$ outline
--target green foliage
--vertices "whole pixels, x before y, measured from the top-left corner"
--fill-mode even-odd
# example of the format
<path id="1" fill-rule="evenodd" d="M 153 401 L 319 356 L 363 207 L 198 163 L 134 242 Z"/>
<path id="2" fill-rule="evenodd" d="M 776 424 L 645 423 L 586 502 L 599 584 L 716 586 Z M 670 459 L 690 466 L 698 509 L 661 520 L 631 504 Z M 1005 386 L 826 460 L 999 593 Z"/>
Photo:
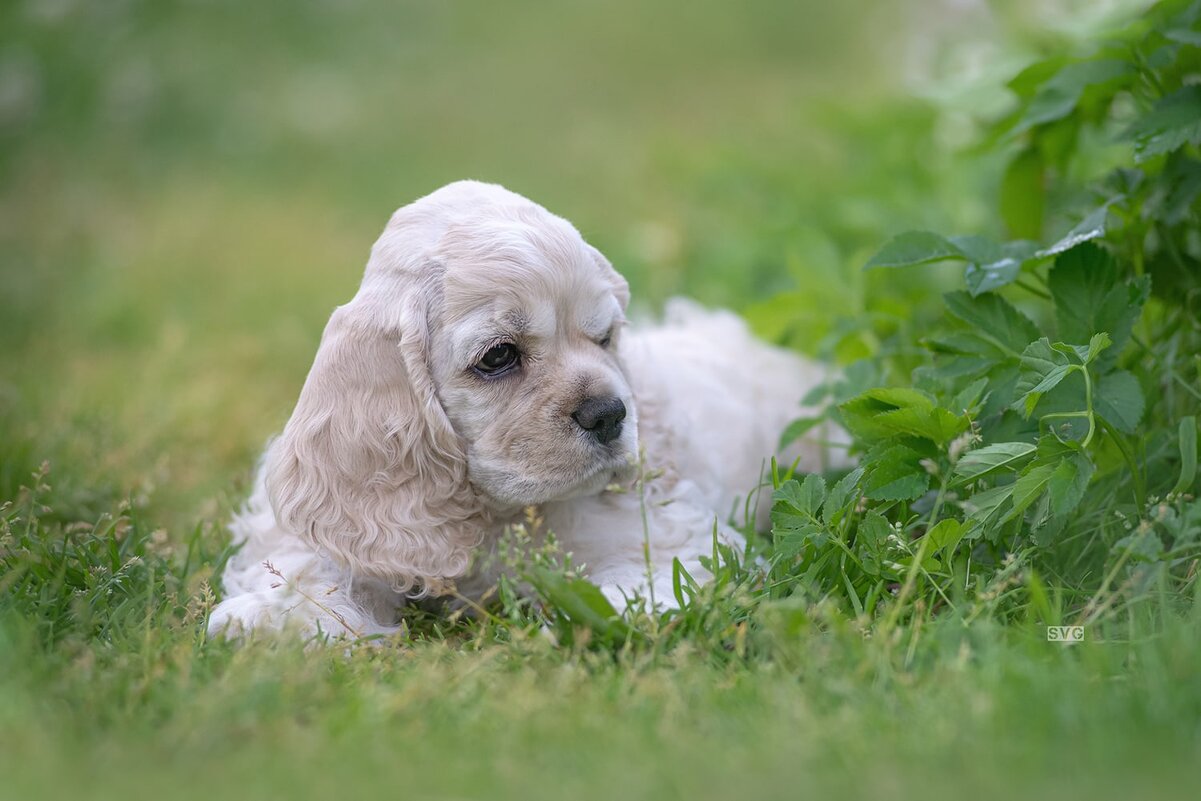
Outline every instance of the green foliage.
<path id="1" fill-rule="evenodd" d="M 893 237 L 866 263 L 868 268 L 907 268 L 947 260 L 964 262 L 966 291 L 946 294 L 944 324 L 923 340 L 928 356 L 911 371 L 911 386 L 861 391 L 828 411 L 854 435 L 861 467 L 853 494 L 864 499 L 836 531 L 812 523 L 787 551 L 777 550 L 776 577 L 797 576 L 856 607 L 878 581 L 886 524 L 913 560 L 921 560 L 915 592 L 936 604 L 962 587 L 983 591 L 1013 557 L 1051 576 L 1082 605 L 1116 577 L 1105 563 L 1123 566 L 1127 582 L 1184 588 L 1193 582 L 1196 554 L 1190 533 L 1140 538 L 1102 522 L 1106 518 L 1147 519 L 1158 512 L 1187 517 L 1195 462 L 1195 417 L 1201 400 L 1198 364 L 1181 363 L 1179 355 L 1201 352 L 1195 301 L 1201 291 L 1201 242 L 1196 239 L 1198 182 L 1182 186 L 1181 176 L 1196 174 L 1201 107 L 1190 81 L 1201 64 L 1194 38 L 1201 4 L 1164 3 L 1105 47 L 1078 61 L 1057 57 L 1032 66 L 1011 82 L 1019 107 L 997 126 L 998 140 L 1017 152 L 1002 184 L 1000 207 L 1011 231 L 1024 236 L 1044 230 L 1048 198 L 1100 196 L 1065 233 L 1048 244 L 912 232 Z M 1077 186 L 1097 133 L 1127 144 L 1124 160 Z M 787 508 L 792 480 L 777 492 L 777 508 Z M 1179 429 L 1180 456 L 1165 445 Z"/>

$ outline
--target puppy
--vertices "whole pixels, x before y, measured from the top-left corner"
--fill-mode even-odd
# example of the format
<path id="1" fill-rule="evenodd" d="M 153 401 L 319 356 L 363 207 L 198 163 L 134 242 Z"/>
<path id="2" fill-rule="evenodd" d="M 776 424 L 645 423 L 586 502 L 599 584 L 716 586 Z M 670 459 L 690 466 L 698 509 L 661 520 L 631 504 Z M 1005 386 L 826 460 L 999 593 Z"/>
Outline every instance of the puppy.
<path id="1" fill-rule="evenodd" d="M 735 547 L 743 541 L 728 521 L 758 484 L 785 423 L 805 412 L 798 400 L 823 377 L 819 367 L 754 339 L 737 317 L 676 301 L 662 325 L 627 331 L 628 284 L 569 222 L 498 186 L 466 181 L 449 185 L 397 211 L 374 247 L 357 295 L 333 312 L 291 418 L 264 454 L 251 498 L 230 526 L 238 549 L 223 572 L 225 599 L 210 614 L 210 634 L 290 627 L 311 634 L 357 637 L 396 632 L 401 608 L 409 597 L 480 593 L 494 577 L 473 566 L 473 556 L 491 552 L 503 530 L 536 505 L 547 529 L 620 610 L 634 593 L 672 604 L 672 562 L 676 557 L 697 580 L 709 577 L 699 559 L 712 552 L 713 535 Z M 824 454 L 814 440 L 800 445 L 801 468 L 819 469 Z M 770 502 L 767 490 L 755 509 L 761 524 Z"/>

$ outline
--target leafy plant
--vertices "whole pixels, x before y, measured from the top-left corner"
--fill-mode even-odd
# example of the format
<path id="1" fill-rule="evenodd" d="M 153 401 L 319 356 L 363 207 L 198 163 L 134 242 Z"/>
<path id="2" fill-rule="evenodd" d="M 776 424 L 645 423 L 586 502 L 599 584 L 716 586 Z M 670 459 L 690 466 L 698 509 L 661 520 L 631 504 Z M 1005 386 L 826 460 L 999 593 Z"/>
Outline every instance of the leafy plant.
<path id="1" fill-rule="evenodd" d="M 1013 241 L 913 231 L 890 239 L 866 264 L 869 269 L 906 269 L 935 262 L 960 261 L 966 290 L 947 293 L 941 328 L 920 339 L 927 356 L 912 373 L 910 387 L 874 388 L 856 393 L 829 410 L 854 436 L 861 466 L 827 493 L 815 476 L 786 479 L 776 489 L 773 571 L 778 585 L 789 577 L 868 612 L 886 591 L 918 585 L 932 604 L 954 605 L 952 595 L 975 588 L 977 598 L 1015 560 L 1047 574 L 1079 598 L 1079 613 L 1118 576 L 1106 563 L 1121 566 L 1128 588 L 1166 581 L 1180 589 L 1194 581 L 1200 536 L 1195 521 L 1195 415 L 1201 408 L 1201 330 L 1196 309 L 1201 286 L 1201 239 L 1197 236 L 1201 187 L 1201 99 L 1195 83 L 1201 76 L 1201 4 L 1162 3 L 1109 43 L 1081 59 L 1054 57 L 1031 65 L 1008 84 L 1018 97 L 1016 110 L 994 125 L 989 142 L 1014 151 L 1000 188 L 1000 214 Z M 1042 232 L 1084 202 L 1088 205 L 1062 235 L 1040 244 Z M 1122 158 L 1097 172 L 1116 145 Z M 790 437 L 816 421 L 794 423 Z M 831 386 L 826 397 L 838 400 L 839 386 Z"/>

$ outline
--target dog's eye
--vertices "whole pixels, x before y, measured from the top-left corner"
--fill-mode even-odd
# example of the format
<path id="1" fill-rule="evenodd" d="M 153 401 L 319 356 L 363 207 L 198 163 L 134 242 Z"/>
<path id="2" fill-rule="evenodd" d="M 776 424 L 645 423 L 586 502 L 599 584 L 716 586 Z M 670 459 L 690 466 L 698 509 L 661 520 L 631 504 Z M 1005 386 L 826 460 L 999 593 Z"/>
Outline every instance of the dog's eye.
<path id="1" fill-rule="evenodd" d="M 599 346 L 603 348 L 608 348 L 611 343 L 612 337 L 612 332 L 610 332 L 605 334 L 605 335 L 598 343 Z"/>
<path id="2" fill-rule="evenodd" d="M 493 376 L 506 372 L 515 366 L 519 359 L 519 353 L 515 345 L 511 343 L 505 343 L 494 346 L 486 351 L 475 366 L 478 371 L 484 375 Z"/>

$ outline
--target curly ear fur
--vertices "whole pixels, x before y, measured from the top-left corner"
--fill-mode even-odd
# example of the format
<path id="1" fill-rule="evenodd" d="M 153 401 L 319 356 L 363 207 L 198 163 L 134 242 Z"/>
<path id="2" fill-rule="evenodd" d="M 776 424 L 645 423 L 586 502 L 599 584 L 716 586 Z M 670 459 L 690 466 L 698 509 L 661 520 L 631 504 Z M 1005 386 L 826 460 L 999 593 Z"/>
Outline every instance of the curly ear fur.
<path id="1" fill-rule="evenodd" d="M 278 522 L 357 574 L 389 580 L 398 591 L 438 594 L 446 589 L 446 581 L 466 572 L 473 549 L 480 544 L 488 521 L 468 482 L 465 450 L 436 397 L 428 363 L 428 311 L 437 294 L 438 264 L 407 267 L 396 262 L 396 238 L 385 235 L 377 246 L 357 297 L 333 313 L 291 419 L 267 456 L 266 485 Z"/>

